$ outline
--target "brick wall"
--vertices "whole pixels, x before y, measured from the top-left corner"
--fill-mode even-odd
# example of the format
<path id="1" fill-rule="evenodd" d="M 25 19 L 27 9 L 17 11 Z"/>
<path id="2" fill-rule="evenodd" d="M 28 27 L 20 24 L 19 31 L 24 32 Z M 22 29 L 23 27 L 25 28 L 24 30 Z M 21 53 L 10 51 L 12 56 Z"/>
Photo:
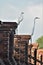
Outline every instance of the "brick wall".
<path id="1" fill-rule="evenodd" d="M 41 54 L 42 56 L 42 63 L 43 61 L 43 49 L 38 49 L 37 52 L 37 59 L 41 60 Z M 39 65 L 41 64 L 37 62 L 38 65 Z"/>
<path id="2" fill-rule="evenodd" d="M 29 39 L 32 37 L 29 35 L 15 35 L 14 38 L 14 46 L 16 49 L 20 48 L 22 51 L 23 52 L 25 49 L 25 44 L 27 42 L 29 45 Z M 25 54 L 21 53 L 19 53 L 14 50 L 13 56 L 17 58 L 15 59 L 20 59 L 21 58 L 23 60 L 25 56 L 23 55 Z M 20 46 L 19 47 L 19 42 L 20 42 Z M 23 41 L 24 41 L 24 42 L 23 43 Z M 18 50 L 18 51 L 19 51 L 20 50 Z M 26 42 L 25 42 L 25 41 L 26 41 Z"/>
<path id="3" fill-rule="evenodd" d="M 42 56 L 42 63 L 43 61 L 43 49 L 38 49 L 38 45 L 39 47 L 38 43 L 34 43 L 29 45 L 32 46 L 31 49 L 31 54 L 34 58 L 34 52 L 36 48 L 37 50 L 37 59 L 40 60 L 41 60 L 41 54 Z M 31 58 L 31 63 L 34 64 L 34 60 L 32 59 Z M 40 65 L 39 61 L 38 63 L 37 61 L 37 65 Z M 28 50 L 28 53 L 30 53 L 30 50 Z M 29 58 L 28 63 L 30 60 Z"/>
<path id="4" fill-rule="evenodd" d="M 38 49 L 38 45 L 39 47 L 38 43 L 31 43 L 33 44 L 29 44 L 30 48 L 28 48 L 28 54 L 32 55 L 34 58 L 34 53 L 35 49 Z M 34 60 L 32 59 L 28 59 L 28 62 L 32 63 L 33 64 L 34 64 Z M 30 52 L 31 49 L 31 54 Z"/>
<path id="5" fill-rule="evenodd" d="M 43 56 L 43 49 L 38 49 L 39 45 L 40 44 L 36 43 L 29 44 L 29 41 L 28 43 L 28 54 L 31 54 L 34 58 L 34 52 L 36 48 L 37 50 L 37 58 L 39 61 L 42 54 Z M 28 41 L 30 37 L 27 35 L 18 35 L 16 36 L 15 34 L 14 43 L 14 47 L 19 48 L 18 45 L 18 40 L 23 40 L 21 41 L 25 40 L 23 41 L 27 40 Z M 14 56 L 19 59 L 21 57 L 21 60 L 23 58 L 23 54 L 22 53 L 20 57 L 20 53 L 19 55 L 16 51 L 15 53 L 15 49 L 14 52 Z M 29 58 L 28 57 L 28 62 L 32 63 L 33 64 L 34 64 L 34 60 Z M 24 47 L 23 44 L 19 47 L 23 50 Z M 39 65 L 41 64 L 37 62 L 37 65 Z M 43 62 L 43 58 L 42 56 L 42 60 Z M 22 43 L 23 43 L 23 42 L 22 41 Z M 31 50 L 31 51 L 30 52 L 30 50 Z"/>

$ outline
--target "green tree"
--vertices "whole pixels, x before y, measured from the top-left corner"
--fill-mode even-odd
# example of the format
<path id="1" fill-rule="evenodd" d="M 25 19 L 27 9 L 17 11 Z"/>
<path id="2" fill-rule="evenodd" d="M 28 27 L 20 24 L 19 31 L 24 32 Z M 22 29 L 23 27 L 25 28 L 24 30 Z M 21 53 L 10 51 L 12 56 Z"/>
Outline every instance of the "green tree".
<path id="1" fill-rule="evenodd" d="M 43 48 L 43 36 L 41 36 L 41 37 L 36 40 L 36 41 L 39 45 L 39 48 Z"/>

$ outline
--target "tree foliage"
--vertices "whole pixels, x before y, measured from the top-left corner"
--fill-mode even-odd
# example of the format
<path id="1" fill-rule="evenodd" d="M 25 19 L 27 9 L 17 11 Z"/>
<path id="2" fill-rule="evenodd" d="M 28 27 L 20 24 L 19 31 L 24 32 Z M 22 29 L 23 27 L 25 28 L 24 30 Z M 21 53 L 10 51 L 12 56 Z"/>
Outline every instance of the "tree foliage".
<path id="1" fill-rule="evenodd" d="M 39 48 L 43 48 L 43 36 L 41 36 L 41 37 L 36 40 L 36 41 L 39 45 Z"/>

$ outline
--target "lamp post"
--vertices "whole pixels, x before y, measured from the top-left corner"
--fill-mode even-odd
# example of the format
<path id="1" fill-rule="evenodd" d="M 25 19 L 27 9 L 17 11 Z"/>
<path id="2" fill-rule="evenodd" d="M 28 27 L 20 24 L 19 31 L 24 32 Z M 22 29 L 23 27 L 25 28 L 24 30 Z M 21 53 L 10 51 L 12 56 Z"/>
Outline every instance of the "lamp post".
<path id="1" fill-rule="evenodd" d="M 23 19 L 23 16 L 24 12 L 21 12 L 20 17 L 18 19 L 18 26 Z"/>
<path id="2" fill-rule="evenodd" d="M 23 20 L 23 16 L 24 12 L 21 12 L 20 17 L 19 15 L 18 19 L 17 23 L 18 21 L 17 25 L 19 26 L 19 25 Z M 17 26 L 16 33 L 18 33 L 18 28 Z"/>
<path id="3" fill-rule="evenodd" d="M 35 27 L 36 19 L 41 19 L 39 17 L 35 17 L 34 19 L 34 23 L 32 31 L 31 38 L 31 44 L 32 42 L 32 37 L 34 33 Z"/>

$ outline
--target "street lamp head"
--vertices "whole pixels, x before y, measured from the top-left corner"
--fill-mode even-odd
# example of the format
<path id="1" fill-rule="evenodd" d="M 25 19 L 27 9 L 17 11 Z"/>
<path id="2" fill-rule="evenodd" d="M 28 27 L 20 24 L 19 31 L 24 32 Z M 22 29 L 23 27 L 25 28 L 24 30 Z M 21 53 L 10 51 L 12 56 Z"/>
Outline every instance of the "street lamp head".
<path id="1" fill-rule="evenodd" d="M 35 17 L 34 19 L 41 19 L 39 17 Z"/>
<path id="2" fill-rule="evenodd" d="M 35 22 L 36 19 L 41 19 L 39 17 L 35 17 L 34 20 L 34 24 Z"/>
<path id="3" fill-rule="evenodd" d="M 21 14 L 24 14 L 24 12 L 21 12 Z"/>

